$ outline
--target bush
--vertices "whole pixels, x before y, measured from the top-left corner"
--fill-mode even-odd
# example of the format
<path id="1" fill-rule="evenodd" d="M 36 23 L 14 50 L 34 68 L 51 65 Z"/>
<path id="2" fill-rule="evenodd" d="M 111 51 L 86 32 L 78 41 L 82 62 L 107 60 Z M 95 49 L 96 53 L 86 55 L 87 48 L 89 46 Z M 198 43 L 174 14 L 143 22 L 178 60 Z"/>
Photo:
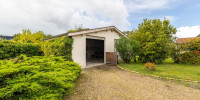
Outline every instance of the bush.
<path id="1" fill-rule="evenodd" d="M 187 49 L 191 51 L 200 51 L 200 39 L 198 40 L 194 40 L 192 41 L 188 44 L 186 44 L 188 48 Z"/>
<path id="2" fill-rule="evenodd" d="M 188 51 L 190 52 L 186 52 L 181 55 L 181 62 L 184 63 L 198 64 L 200 64 L 200 51 Z"/>
<path id="3" fill-rule="evenodd" d="M 170 47 L 170 56 L 174 61 L 174 63 L 180 63 L 181 61 L 181 52 L 183 49 L 182 50 L 182 45 L 171 44 Z"/>
<path id="4" fill-rule="evenodd" d="M 14 41 L 4 40 L 2 41 L 0 41 L 0 59 L 4 59 L 13 58 L 20 55 L 21 54 L 26 54 L 28 56 L 38 56 L 43 55 L 43 53 L 41 49 L 40 45 L 31 43 L 22 43 Z"/>
<path id="5" fill-rule="evenodd" d="M 115 46 L 117 50 L 118 51 L 120 56 L 123 60 L 125 63 L 128 63 L 132 60 L 130 59 L 135 59 L 138 52 L 139 47 L 139 43 L 138 43 L 134 40 L 129 39 L 122 37 L 124 38 L 119 39 L 116 43 Z"/>
<path id="6" fill-rule="evenodd" d="M 200 62 L 200 40 L 196 40 L 198 41 L 193 41 L 188 44 L 181 44 L 185 46 L 185 50 L 188 50 L 184 52 L 186 53 L 181 54 L 181 62 L 184 63 L 198 64 L 199 66 Z"/>
<path id="7" fill-rule="evenodd" d="M 55 55 L 56 56 L 64 56 L 66 60 L 71 61 L 72 61 L 72 49 L 73 39 L 70 37 L 59 37 L 61 38 L 57 38 L 45 41 L 44 43 L 44 47 L 43 49 L 45 56 Z"/>
<path id="8" fill-rule="evenodd" d="M 74 83 L 75 79 L 79 76 L 81 71 L 81 67 L 77 64 L 73 62 L 66 61 L 61 57 L 56 57 L 52 56 L 48 57 L 37 56 L 33 57 L 26 57 L 25 55 L 21 55 L 21 56 L 11 60 L 0 61 L 0 99 L 5 100 L 9 100 L 30 99 L 45 99 L 62 100 L 64 95 L 68 94 L 70 90 L 74 87 Z"/>
<path id="9" fill-rule="evenodd" d="M 148 62 L 146 63 L 145 63 L 144 67 L 145 65 L 145 70 L 152 71 L 156 70 L 156 65 L 153 63 Z"/>

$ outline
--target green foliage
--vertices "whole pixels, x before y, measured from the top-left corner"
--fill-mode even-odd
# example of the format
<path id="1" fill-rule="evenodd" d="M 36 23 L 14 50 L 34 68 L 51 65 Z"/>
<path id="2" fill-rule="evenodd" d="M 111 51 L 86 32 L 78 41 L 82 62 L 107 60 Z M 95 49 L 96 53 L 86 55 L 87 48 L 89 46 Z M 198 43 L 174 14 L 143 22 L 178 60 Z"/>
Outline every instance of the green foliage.
<path id="1" fill-rule="evenodd" d="M 0 41 L 0 59 L 4 59 L 13 58 L 20 55 L 21 54 L 26 54 L 28 56 L 39 56 L 44 54 L 42 53 L 40 45 L 36 44 L 28 43 L 22 43 L 14 41 L 5 40 L 1 40 L 3 41 Z"/>
<path id="2" fill-rule="evenodd" d="M 161 63 L 168 57 L 169 53 L 170 46 L 168 45 L 173 41 L 174 37 L 173 36 L 176 32 L 176 28 L 175 28 L 171 25 L 169 20 L 165 20 L 161 21 L 160 19 L 154 19 L 152 20 L 146 19 L 145 18 L 141 24 L 139 24 L 138 29 L 132 32 L 133 33 L 129 35 L 130 38 L 139 41 L 139 42 L 141 46 L 139 56 L 140 57 L 139 59 L 143 62 L 148 62 Z"/>
<path id="3" fill-rule="evenodd" d="M 138 29 L 133 29 L 130 31 L 124 31 L 123 33 L 131 39 L 134 39 L 134 34 L 136 34 L 137 30 Z"/>
<path id="4" fill-rule="evenodd" d="M 70 37 L 60 37 L 58 38 L 57 38 L 45 41 L 44 43 L 44 47 L 43 49 L 45 56 L 55 55 L 56 56 L 65 56 L 65 59 L 69 60 L 67 61 L 72 61 L 72 49 L 73 39 Z"/>
<path id="5" fill-rule="evenodd" d="M 119 53 L 120 57 L 122 58 L 124 62 L 128 63 L 132 60 L 130 59 L 135 59 L 138 52 L 139 47 L 139 43 L 134 40 L 130 39 L 128 39 L 123 37 L 117 41 L 115 45 L 116 48 Z"/>
<path id="6" fill-rule="evenodd" d="M 190 42 L 191 43 L 185 44 L 187 49 L 190 51 L 200 51 L 200 38 L 199 40 L 195 40 Z"/>
<path id="7" fill-rule="evenodd" d="M 189 50 L 185 52 L 186 53 L 181 54 L 181 62 L 184 63 L 199 64 L 200 64 L 200 40 L 196 40 L 198 41 L 194 41 L 187 44 L 181 44 L 184 45 L 186 50 Z"/>
<path id="8" fill-rule="evenodd" d="M 162 64 L 158 64 L 156 65 L 157 67 L 155 71 L 148 71 L 144 70 L 144 64 L 142 63 L 132 63 L 128 64 L 124 63 L 120 63 L 119 66 L 127 69 L 139 72 L 145 74 L 158 76 L 163 77 L 168 77 L 177 79 L 190 80 L 196 81 L 200 81 L 199 72 L 200 74 L 200 65 L 184 64 L 174 64 L 174 63 L 170 61 L 170 62 L 165 63 L 165 62 Z"/>
<path id="9" fill-rule="evenodd" d="M 195 40 L 197 41 L 190 41 L 189 43 L 183 44 L 178 44 L 174 45 L 176 44 L 171 45 L 171 53 L 170 53 L 172 58 L 174 59 L 175 63 L 187 63 L 196 64 L 200 64 L 200 40 Z"/>
<path id="10" fill-rule="evenodd" d="M 144 68 L 145 66 L 145 70 L 149 71 L 153 71 L 156 70 L 156 65 L 153 63 L 147 62 L 146 64 L 145 62 Z"/>
<path id="11" fill-rule="evenodd" d="M 122 33 L 131 38 L 132 34 L 135 34 L 133 33 L 137 30 L 135 29 L 134 29 L 130 31 L 125 31 Z"/>
<path id="12" fill-rule="evenodd" d="M 174 63 L 180 63 L 181 61 L 181 51 L 183 50 L 182 46 L 183 47 L 182 45 L 176 45 L 175 43 L 171 43 L 173 44 L 170 44 L 170 55 L 171 57 L 174 61 Z"/>
<path id="13" fill-rule="evenodd" d="M 198 64 L 200 64 L 200 51 L 189 51 L 191 52 L 186 52 L 181 55 L 181 62 L 184 63 Z"/>
<path id="14" fill-rule="evenodd" d="M 10 60 L 0 61 L 0 99 L 5 100 L 14 100 L 25 99 L 23 100 L 32 99 L 41 99 L 45 100 L 49 99 L 54 100 L 62 100 L 64 95 L 68 94 L 70 90 L 74 87 L 74 82 L 76 78 L 80 75 L 81 71 L 81 67 L 77 64 L 73 62 L 66 61 L 61 57 L 56 57 L 52 56 L 48 57 L 37 56 L 33 57 L 27 57 L 24 55 L 22 55 L 12 60 Z"/>
<path id="15" fill-rule="evenodd" d="M 68 30 L 68 33 L 72 32 L 76 32 L 81 31 L 89 30 L 89 28 L 83 28 L 82 25 L 76 26 L 78 25 L 75 25 L 75 29 L 71 30 Z"/>
<path id="16" fill-rule="evenodd" d="M 0 41 L 4 40 L 5 39 L 0 37 Z"/>
<path id="17" fill-rule="evenodd" d="M 200 37 L 200 34 L 196 36 L 196 37 Z"/>
<path id="18" fill-rule="evenodd" d="M 43 38 L 45 38 L 45 34 L 41 31 L 40 31 L 33 33 L 28 29 L 29 30 L 23 30 L 22 33 L 15 34 L 14 37 L 16 37 L 12 40 L 24 43 L 39 43 L 39 44 L 43 42 Z"/>

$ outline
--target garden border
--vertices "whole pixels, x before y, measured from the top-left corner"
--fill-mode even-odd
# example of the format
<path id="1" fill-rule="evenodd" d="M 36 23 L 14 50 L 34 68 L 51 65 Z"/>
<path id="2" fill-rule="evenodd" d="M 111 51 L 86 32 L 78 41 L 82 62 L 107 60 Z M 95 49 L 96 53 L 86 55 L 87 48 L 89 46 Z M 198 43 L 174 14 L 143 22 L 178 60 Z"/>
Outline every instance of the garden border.
<path id="1" fill-rule="evenodd" d="M 172 80 L 180 81 L 189 82 L 196 83 L 200 83 L 200 81 L 195 81 L 189 80 L 179 79 L 167 77 L 163 77 L 159 76 L 146 74 L 135 71 L 126 69 L 127 68 L 123 68 L 117 64 L 117 67 L 122 70 L 134 73 L 138 74 L 152 77 L 157 78 L 167 79 Z"/>

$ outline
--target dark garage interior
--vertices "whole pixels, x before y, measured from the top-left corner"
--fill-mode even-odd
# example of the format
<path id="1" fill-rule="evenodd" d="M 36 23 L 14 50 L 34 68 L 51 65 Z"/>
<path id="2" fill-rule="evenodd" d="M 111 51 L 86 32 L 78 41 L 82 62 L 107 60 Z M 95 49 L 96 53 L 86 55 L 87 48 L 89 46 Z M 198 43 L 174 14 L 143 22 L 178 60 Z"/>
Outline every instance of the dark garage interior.
<path id="1" fill-rule="evenodd" d="M 104 63 L 104 40 L 92 39 L 86 39 L 86 58 L 87 64 L 90 63 Z"/>

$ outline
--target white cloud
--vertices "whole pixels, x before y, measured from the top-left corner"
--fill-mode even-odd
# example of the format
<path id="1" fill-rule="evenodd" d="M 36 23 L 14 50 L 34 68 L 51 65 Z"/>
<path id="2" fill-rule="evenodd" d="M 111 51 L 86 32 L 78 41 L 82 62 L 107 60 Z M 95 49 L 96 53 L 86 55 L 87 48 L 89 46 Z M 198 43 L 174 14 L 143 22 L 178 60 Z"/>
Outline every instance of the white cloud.
<path id="1" fill-rule="evenodd" d="M 143 13 L 146 12 L 144 13 L 154 10 L 159 10 L 165 8 L 172 8 L 172 4 L 176 2 L 181 2 L 178 0 L 125 0 L 125 4 L 128 6 L 126 6 L 129 12 L 139 13 Z"/>
<path id="2" fill-rule="evenodd" d="M 170 22 L 176 21 L 174 20 L 177 19 L 173 16 L 166 16 L 163 18 L 167 18 L 165 19 L 170 20 Z"/>
<path id="3" fill-rule="evenodd" d="M 181 38 L 186 37 L 196 37 L 199 33 L 200 35 L 200 26 L 190 26 L 192 27 L 188 26 L 184 26 L 186 27 L 181 27 L 177 29 L 177 37 Z"/>
<path id="4" fill-rule="evenodd" d="M 12 35 L 22 31 L 22 29 L 29 29 L 32 31 L 36 31 L 41 30 L 45 32 L 45 34 L 54 34 L 52 35 L 60 34 L 67 31 L 69 29 L 73 28 L 75 24 L 82 24 L 84 28 L 85 27 L 93 28 L 97 27 L 113 25 L 117 26 L 118 28 L 122 30 L 126 30 L 130 25 L 129 21 L 127 19 L 129 15 L 127 10 L 122 0 L 67 0 L 0 0 L 0 34 L 7 35 Z"/>

